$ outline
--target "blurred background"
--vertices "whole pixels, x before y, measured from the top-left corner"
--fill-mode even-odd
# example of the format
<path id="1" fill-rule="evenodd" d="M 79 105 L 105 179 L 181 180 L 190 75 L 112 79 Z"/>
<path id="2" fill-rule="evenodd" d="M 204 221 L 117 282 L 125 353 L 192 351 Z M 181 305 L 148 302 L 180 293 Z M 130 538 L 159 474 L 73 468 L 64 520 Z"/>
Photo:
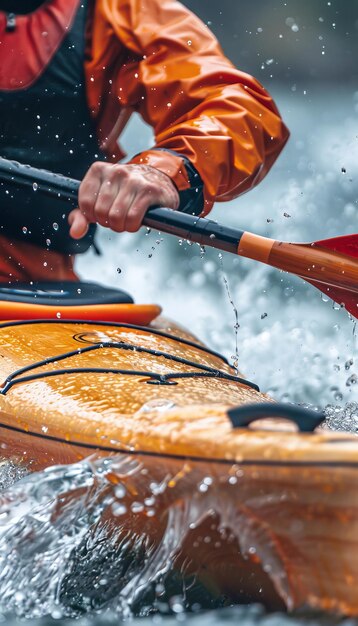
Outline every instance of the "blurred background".
<path id="1" fill-rule="evenodd" d="M 184 4 L 200 16 L 217 36 L 227 56 L 242 70 L 253 74 L 267 84 L 274 81 L 280 81 L 290 88 L 295 83 L 312 83 L 311 88 L 319 90 L 321 82 L 331 82 L 358 87 L 358 0 L 221 0 L 217 2 L 210 0 L 184 0 Z"/>

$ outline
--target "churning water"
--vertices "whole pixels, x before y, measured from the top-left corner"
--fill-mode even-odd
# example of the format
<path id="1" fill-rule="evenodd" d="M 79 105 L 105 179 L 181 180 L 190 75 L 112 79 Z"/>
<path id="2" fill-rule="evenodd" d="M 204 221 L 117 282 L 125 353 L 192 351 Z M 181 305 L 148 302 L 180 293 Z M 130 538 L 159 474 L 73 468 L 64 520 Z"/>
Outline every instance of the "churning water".
<path id="1" fill-rule="evenodd" d="M 203 513 L 199 496 L 190 506 L 175 510 L 148 569 L 141 571 L 143 553 L 151 549 L 143 532 L 134 538 L 120 523 L 125 507 L 144 507 L 149 519 L 165 486 L 150 481 L 141 501 L 129 501 L 122 489 L 108 481 L 112 460 L 92 459 L 73 466 L 52 468 L 38 475 L 23 476 L 25 471 L 7 463 L 0 465 L 0 612 L 7 624 L 17 624 L 14 614 L 35 618 L 28 624 L 56 624 L 61 617 L 91 612 L 75 623 L 82 626 L 115 623 L 135 612 L 144 615 L 139 623 L 169 626 L 178 622 L 193 626 L 235 624 L 242 626 L 308 626 L 337 623 L 328 618 L 267 616 L 258 607 L 223 609 L 203 615 L 185 615 L 182 597 L 175 592 L 171 595 L 156 582 L 153 595 L 140 595 L 146 583 L 164 578 L 172 547 L 187 525 L 195 524 Z M 99 243 L 104 255 L 99 258 L 89 253 L 77 262 L 81 277 L 131 291 L 137 302 L 160 302 L 166 315 L 188 327 L 213 348 L 225 353 L 242 372 L 278 399 L 326 407 L 327 427 L 354 432 L 358 430 L 358 384 L 357 337 L 355 325 L 345 312 L 303 281 L 250 261 L 243 260 L 143 229 L 138 235 L 114 235 L 101 231 Z M 256 190 L 234 202 L 216 207 L 212 217 L 229 225 L 282 240 L 307 241 L 356 232 L 358 208 L 358 143 L 357 126 L 358 94 L 347 90 L 340 93 L 327 88 L 326 92 L 276 94 L 277 102 L 292 132 L 291 142 L 267 179 Z M 134 154 L 150 143 L 150 130 L 138 122 L 127 130 L 125 140 Z M 109 509 L 119 522 L 118 531 L 114 538 L 104 520 Z M 145 617 L 153 606 L 164 613 L 169 608 L 175 617 L 163 616 Z"/>

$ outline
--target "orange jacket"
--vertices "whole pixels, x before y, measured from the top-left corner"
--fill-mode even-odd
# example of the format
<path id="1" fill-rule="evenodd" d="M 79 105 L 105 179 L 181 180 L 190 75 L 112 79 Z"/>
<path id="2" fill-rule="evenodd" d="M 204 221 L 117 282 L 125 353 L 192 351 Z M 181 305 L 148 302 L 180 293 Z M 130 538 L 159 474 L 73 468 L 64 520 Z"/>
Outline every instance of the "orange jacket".
<path id="1" fill-rule="evenodd" d="M 137 111 L 154 129 L 156 147 L 169 148 L 189 158 L 202 177 L 205 188 L 205 213 L 209 213 L 214 201 L 227 201 L 246 191 L 260 181 L 269 170 L 288 138 L 288 132 L 271 97 L 255 79 L 237 69 L 225 58 L 217 41 L 209 30 L 196 16 L 175 0 L 96 0 L 90 25 L 86 66 L 89 105 L 97 121 L 99 135 L 107 152 L 116 159 L 120 156 L 116 148 L 117 136 L 131 111 Z M 134 163 L 147 163 L 170 175 L 180 190 L 185 189 L 188 185 L 181 159 L 165 152 L 150 150 L 130 160 Z M 118 118 L 117 129 L 113 129 L 113 122 Z"/>
<path id="2" fill-rule="evenodd" d="M 204 214 L 209 212 L 215 200 L 222 201 L 230 200 L 258 183 L 268 171 L 288 138 L 288 132 L 271 97 L 256 80 L 235 68 L 224 56 L 216 39 L 199 19 L 175 0 L 94 0 L 88 20 L 85 68 L 88 103 L 95 120 L 102 147 L 114 162 L 122 156 L 117 139 L 133 111 L 137 111 L 154 129 L 156 147 L 171 149 L 189 158 L 199 172 L 204 183 L 205 195 Z M 59 279 L 75 279 L 72 259 L 57 252 L 41 250 L 29 244 L 13 243 L 0 235 L 0 280 Z M 165 151 L 149 150 L 131 159 L 131 163 L 147 163 L 170 175 L 180 191 L 189 186 L 182 159 Z"/>

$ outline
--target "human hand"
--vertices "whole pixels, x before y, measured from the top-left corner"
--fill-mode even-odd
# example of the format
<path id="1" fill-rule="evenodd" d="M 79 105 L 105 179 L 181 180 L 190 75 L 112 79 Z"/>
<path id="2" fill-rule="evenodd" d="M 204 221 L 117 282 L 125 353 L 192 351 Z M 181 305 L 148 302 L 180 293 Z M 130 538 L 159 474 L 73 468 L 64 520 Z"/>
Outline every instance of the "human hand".
<path id="1" fill-rule="evenodd" d="M 140 227 L 146 212 L 152 206 L 164 206 L 176 210 L 179 206 L 179 194 L 172 180 L 165 174 L 159 170 L 147 165 L 128 164 L 124 165 L 101 162 L 95 162 L 89 169 L 80 185 L 79 194 L 79 207 L 69 213 L 70 235 L 75 239 L 79 239 L 85 235 L 91 223 L 97 223 L 116 232 L 136 232 Z"/>

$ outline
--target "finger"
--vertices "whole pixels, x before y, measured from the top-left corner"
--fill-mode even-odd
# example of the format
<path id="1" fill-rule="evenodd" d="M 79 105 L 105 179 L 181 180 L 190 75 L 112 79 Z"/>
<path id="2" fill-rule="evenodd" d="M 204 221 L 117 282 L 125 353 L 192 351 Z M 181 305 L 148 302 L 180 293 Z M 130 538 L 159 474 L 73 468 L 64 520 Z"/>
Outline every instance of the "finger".
<path id="1" fill-rule="evenodd" d="M 72 210 L 68 217 L 68 222 L 70 226 L 70 230 L 69 235 L 75 239 L 79 239 L 86 235 L 89 227 L 89 222 L 86 216 L 82 212 L 79 208 Z"/>
<path id="2" fill-rule="evenodd" d="M 151 204 L 149 203 L 147 198 L 143 197 L 141 198 L 136 198 L 132 205 L 127 213 L 124 225 L 124 229 L 129 232 L 137 232 L 140 228 L 142 226 L 143 220 L 148 209 Z"/>
<path id="3" fill-rule="evenodd" d="M 126 185 L 120 189 L 111 207 L 107 217 L 109 227 L 116 232 L 122 232 L 126 229 L 125 225 L 128 211 L 130 210 L 137 197 L 137 192 L 136 188 L 130 185 Z"/>
<path id="4" fill-rule="evenodd" d="M 90 167 L 82 181 L 79 190 L 78 198 L 79 204 L 79 208 L 81 211 L 87 218 L 89 222 L 95 222 L 94 214 L 94 210 L 96 202 L 103 179 L 103 169 L 105 164 L 97 162 Z"/>
<path id="5" fill-rule="evenodd" d="M 167 206 L 167 202 L 169 194 L 165 190 L 161 189 L 154 183 L 137 176 L 132 176 L 123 184 L 117 197 L 114 201 L 108 216 L 108 224 L 111 229 L 117 232 L 134 232 L 138 231 L 142 224 L 145 215 L 148 209 L 154 205 L 160 205 Z"/>
<path id="6" fill-rule="evenodd" d="M 109 215 L 112 206 L 120 192 L 120 186 L 119 188 L 120 181 L 115 179 L 104 180 L 101 185 L 97 196 L 94 208 L 94 217 L 96 222 L 101 225 L 107 227 L 109 226 Z"/>

